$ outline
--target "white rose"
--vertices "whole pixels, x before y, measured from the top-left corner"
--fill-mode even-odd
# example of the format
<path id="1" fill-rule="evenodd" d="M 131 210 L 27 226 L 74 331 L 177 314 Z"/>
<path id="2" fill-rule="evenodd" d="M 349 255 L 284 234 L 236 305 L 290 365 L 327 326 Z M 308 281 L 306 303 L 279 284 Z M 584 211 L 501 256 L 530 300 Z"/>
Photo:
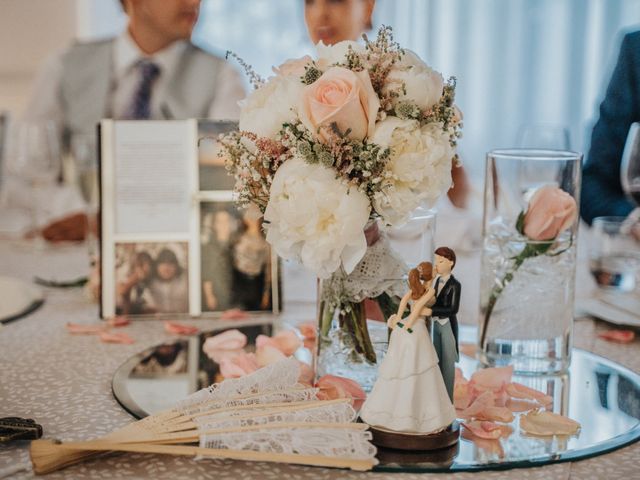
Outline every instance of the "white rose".
<path id="1" fill-rule="evenodd" d="M 346 40 L 337 43 L 333 45 L 325 45 L 321 40 L 316 46 L 318 58 L 316 63 L 321 70 L 324 70 L 332 65 L 345 62 L 349 47 L 351 46 L 354 51 L 358 53 L 363 53 L 365 50 L 364 46 L 354 41 Z"/>
<path id="2" fill-rule="evenodd" d="M 451 187 L 451 167 L 455 149 L 450 145 L 448 132 L 444 132 L 440 123 L 429 124 L 422 127 L 415 120 L 403 120 L 389 115 L 385 120 L 379 123 L 371 139 L 372 143 L 391 148 L 391 157 L 386 168 L 382 191 L 375 196 L 374 207 L 388 225 L 398 225 L 405 221 L 412 210 L 422 203 L 432 204 Z"/>
<path id="3" fill-rule="evenodd" d="M 243 131 L 250 131 L 261 137 L 275 138 L 276 134 L 280 131 L 284 123 L 296 121 L 297 117 L 294 107 L 304 86 L 298 77 L 292 76 L 277 76 L 270 79 L 265 85 L 254 91 L 246 98 L 240 102 L 241 110 L 239 124 L 239 129 Z"/>
<path id="4" fill-rule="evenodd" d="M 439 101 L 442 96 L 444 85 L 444 81 L 442 75 L 428 66 L 414 53 L 409 50 L 405 50 L 405 54 L 400 62 L 394 66 L 387 77 L 383 91 L 385 93 L 392 89 L 399 92 L 401 95 L 393 100 L 393 105 L 403 102 L 414 102 L 423 111 L 435 105 Z M 405 87 L 404 93 L 401 87 L 403 83 Z"/>
<path id="5" fill-rule="evenodd" d="M 364 231 L 370 212 L 370 204 L 366 195 L 336 177 L 335 171 L 317 164 L 312 166 L 299 158 L 293 158 L 284 163 L 275 174 L 270 193 L 270 198 L 264 215 L 267 241 L 272 245 L 277 253 L 284 258 L 298 260 L 306 267 L 311 269 L 321 278 L 327 278 L 342 265 L 347 273 L 351 272 L 364 255 L 367 247 Z"/>

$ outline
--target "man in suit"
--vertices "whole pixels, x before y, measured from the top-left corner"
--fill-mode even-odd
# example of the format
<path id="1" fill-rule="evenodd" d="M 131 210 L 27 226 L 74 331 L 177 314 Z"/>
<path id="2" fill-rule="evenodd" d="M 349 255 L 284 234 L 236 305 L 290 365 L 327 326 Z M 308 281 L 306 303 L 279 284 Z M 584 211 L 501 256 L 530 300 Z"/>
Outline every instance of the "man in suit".
<path id="1" fill-rule="evenodd" d="M 89 42 L 77 42 L 58 55 L 50 59 L 39 74 L 31 100 L 25 116 L 28 122 L 50 121 L 56 125 L 62 144 L 67 152 L 72 150 L 74 138 L 87 140 L 95 137 L 96 126 L 102 118 L 127 119 L 171 119 L 204 118 L 236 120 L 239 116 L 238 101 L 245 97 L 245 93 L 240 74 L 223 59 L 204 51 L 189 40 L 198 18 L 201 0 L 120 0 L 128 17 L 128 27 L 116 38 Z M 69 241 L 75 238 L 55 238 Z M 82 229 L 77 229 L 76 234 L 82 234 Z"/>
<path id="2" fill-rule="evenodd" d="M 435 281 L 436 299 L 430 313 L 432 320 L 432 340 L 439 359 L 439 366 L 447 391 L 452 402 L 455 376 L 455 362 L 459 361 L 458 340 L 458 325 L 456 316 L 459 308 L 461 288 L 460 284 L 451 273 L 456 263 L 456 256 L 453 250 L 447 247 L 439 247 L 435 252 L 435 269 L 438 276 Z"/>
<path id="3" fill-rule="evenodd" d="M 640 31 L 625 34 L 620 50 L 616 66 L 606 92 L 605 98 L 600 106 L 600 116 L 593 130 L 590 149 L 583 171 L 581 201 L 581 216 L 589 224 L 597 216 L 627 216 L 633 209 L 632 203 L 626 198 L 621 186 L 620 173 L 621 160 L 627 135 L 631 124 L 640 120 Z"/>

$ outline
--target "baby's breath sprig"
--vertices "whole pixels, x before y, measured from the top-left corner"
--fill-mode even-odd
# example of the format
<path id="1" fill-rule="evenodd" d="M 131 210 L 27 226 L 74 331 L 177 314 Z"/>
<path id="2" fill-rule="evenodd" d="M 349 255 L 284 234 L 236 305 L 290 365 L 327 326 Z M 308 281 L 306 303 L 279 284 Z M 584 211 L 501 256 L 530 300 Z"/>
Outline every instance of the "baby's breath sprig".
<path id="1" fill-rule="evenodd" d="M 380 98 L 384 97 L 382 92 L 387 76 L 395 64 L 400 61 L 405 52 L 393 38 L 392 27 L 382 25 L 378 31 L 377 38 L 373 41 L 369 40 L 365 33 L 363 36 L 366 51 L 365 55 L 366 63 L 369 67 L 369 75 L 374 89 Z"/>
<path id="2" fill-rule="evenodd" d="M 248 77 L 251 84 L 255 89 L 257 89 L 264 85 L 267 82 L 253 69 L 254 68 L 250 65 L 235 53 L 230 50 L 226 51 L 225 59 L 228 60 L 230 56 L 235 59 L 243 69 Z"/>
<path id="3" fill-rule="evenodd" d="M 238 201 L 240 205 L 245 206 L 250 203 L 257 205 L 263 213 L 266 208 L 269 198 L 272 180 L 277 170 L 292 154 L 283 143 L 272 139 L 260 137 L 250 132 L 242 131 L 237 131 L 222 135 L 218 138 L 222 147 L 218 154 L 220 158 L 224 159 L 226 169 L 235 177 L 235 184 L 234 189 L 238 195 Z M 247 141 L 256 148 L 250 150 L 247 145 Z"/>

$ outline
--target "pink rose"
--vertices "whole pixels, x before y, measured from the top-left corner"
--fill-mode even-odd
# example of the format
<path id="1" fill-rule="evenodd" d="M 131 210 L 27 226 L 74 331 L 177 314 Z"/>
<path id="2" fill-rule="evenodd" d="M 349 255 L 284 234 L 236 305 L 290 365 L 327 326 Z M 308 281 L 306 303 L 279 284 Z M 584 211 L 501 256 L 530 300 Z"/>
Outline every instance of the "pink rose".
<path id="1" fill-rule="evenodd" d="M 331 67 L 317 80 L 303 89 L 298 107 L 300 120 L 311 132 L 319 135 L 320 139 L 327 141 L 328 137 L 326 129 L 320 127 L 329 127 L 332 123 L 336 124 L 341 133 L 345 133 L 350 130 L 348 137 L 354 140 L 360 141 L 373 133 L 377 113 L 380 105 L 378 97 L 373 88 L 367 71 L 354 72 L 342 67 Z"/>
<path id="2" fill-rule="evenodd" d="M 559 188 L 551 185 L 540 187 L 531 198 L 524 220 L 524 234 L 530 239 L 539 241 L 552 240 L 573 224 L 577 216 L 577 207 L 575 199 L 570 195 Z"/>
<path id="3" fill-rule="evenodd" d="M 313 60 L 309 55 L 304 55 L 306 56 L 300 58 L 294 59 L 287 59 L 284 63 L 277 67 L 272 68 L 273 72 L 277 75 L 284 76 L 293 75 L 301 77 L 305 74 L 305 67 L 312 64 Z"/>

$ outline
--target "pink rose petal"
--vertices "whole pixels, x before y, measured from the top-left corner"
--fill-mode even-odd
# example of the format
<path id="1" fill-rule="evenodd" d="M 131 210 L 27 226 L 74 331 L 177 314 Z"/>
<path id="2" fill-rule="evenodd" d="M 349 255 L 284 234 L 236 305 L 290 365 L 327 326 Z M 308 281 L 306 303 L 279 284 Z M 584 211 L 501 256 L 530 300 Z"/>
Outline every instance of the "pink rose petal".
<path id="1" fill-rule="evenodd" d="M 526 400 L 516 399 L 509 399 L 506 406 L 510 411 L 515 413 L 520 412 L 524 412 L 539 408 L 540 408 L 540 404 L 538 402 Z"/>
<path id="2" fill-rule="evenodd" d="M 99 334 L 106 331 L 107 327 L 104 325 L 89 325 L 67 322 L 66 327 L 67 331 L 72 334 L 77 334 L 92 335 Z"/>
<path id="3" fill-rule="evenodd" d="M 505 423 L 509 423 L 514 420 L 514 416 L 512 412 L 506 407 L 493 406 L 488 406 L 476 414 L 475 418 L 479 420 L 492 421 L 497 421 Z"/>
<path id="4" fill-rule="evenodd" d="M 130 324 L 130 321 L 128 317 L 124 315 L 119 315 L 117 316 L 111 317 L 106 320 L 107 324 L 111 327 L 121 327 L 126 326 Z"/>
<path id="5" fill-rule="evenodd" d="M 505 387 L 507 394 L 511 397 L 517 399 L 530 400 L 534 400 L 545 406 L 549 405 L 553 403 L 553 398 L 543 392 L 531 388 L 516 382 L 512 382 Z"/>
<path id="6" fill-rule="evenodd" d="M 256 340 L 256 347 L 259 348 L 267 345 L 276 348 L 289 357 L 291 355 L 302 346 L 302 341 L 292 329 L 278 333 L 275 337 L 270 337 L 263 335 L 259 335 Z"/>
<path id="7" fill-rule="evenodd" d="M 457 410 L 463 410 L 469 407 L 472 402 L 474 398 L 474 394 L 471 388 L 468 383 L 458 383 L 457 380 L 454 384 L 454 405 Z"/>
<path id="8" fill-rule="evenodd" d="M 282 351 L 275 347 L 270 345 L 263 345 L 257 348 L 255 356 L 257 362 L 260 367 L 263 367 L 287 358 L 287 357 Z"/>
<path id="9" fill-rule="evenodd" d="M 513 374 L 513 366 L 509 366 L 507 367 L 496 367 L 477 370 L 471 377 L 470 381 L 477 390 L 482 391 L 489 390 L 494 391 L 498 391 L 506 384 L 511 383 L 511 379 Z"/>
<path id="10" fill-rule="evenodd" d="M 473 418 L 489 407 L 494 406 L 495 400 L 495 394 L 491 391 L 485 391 L 480 395 L 476 398 L 473 401 L 467 408 L 457 412 L 460 418 Z"/>
<path id="11" fill-rule="evenodd" d="M 168 333 L 179 335 L 193 335 L 199 333 L 199 328 L 195 326 L 174 322 L 168 321 L 164 321 L 164 330 Z"/>
<path id="12" fill-rule="evenodd" d="M 233 357 L 223 359 L 220 365 L 220 372 L 224 378 L 236 378 L 244 376 L 259 369 L 255 354 L 243 352 Z"/>
<path id="13" fill-rule="evenodd" d="M 305 340 L 309 339 L 314 341 L 317 337 L 317 327 L 316 323 L 312 322 L 308 322 L 298 325 L 298 329 Z"/>
<path id="14" fill-rule="evenodd" d="M 632 342 L 635 338 L 635 332 L 631 330 L 610 330 L 603 332 L 599 332 L 598 337 L 607 341 L 619 343 L 628 343 Z"/>
<path id="15" fill-rule="evenodd" d="M 220 365 L 224 360 L 231 359 L 235 357 L 244 353 L 244 349 L 233 350 L 217 349 L 209 350 L 205 349 L 203 344 L 203 351 L 207 356 L 209 358 Z"/>
<path id="16" fill-rule="evenodd" d="M 468 421 L 461 423 L 464 427 L 471 431 L 472 434 L 480 438 L 485 439 L 491 439 L 495 440 L 503 436 L 504 431 L 500 426 L 492 422 L 486 421 L 479 421 Z"/>
<path id="17" fill-rule="evenodd" d="M 300 375 L 298 381 L 302 384 L 312 386 L 315 378 L 315 373 L 311 367 L 307 364 L 303 362 L 299 362 L 300 366 Z"/>
<path id="18" fill-rule="evenodd" d="M 247 342 L 247 338 L 245 334 L 236 329 L 231 329 L 206 339 L 202 347 L 204 352 L 208 355 L 219 350 L 238 350 L 244 348 Z"/>
<path id="19" fill-rule="evenodd" d="M 331 375 L 325 375 L 317 381 L 316 386 L 319 390 L 316 398 L 322 400 L 328 400 L 340 398 L 352 398 L 354 409 L 358 410 L 366 398 L 366 394 L 357 382 L 347 378 Z"/>
<path id="20" fill-rule="evenodd" d="M 135 340 L 125 333 L 111 333 L 104 331 L 100 333 L 100 338 L 102 342 L 107 343 L 127 344 L 131 344 L 135 343 Z"/>
<path id="21" fill-rule="evenodd" d="M 464 428 L 461 433 L 461 437 L 467 440 L 472 442 L 477 447 L 483 450 L 487 453 L 496 455 L 499 458 L 503 458 L 505 453 L 501 443 L 499 439 L 487 439 L 481 438 L 473 434 L 470 429 Z"/>
<path id="22" fill-rule="evenodd" d="M 579 423 L 567 417 L 547 411 L 535 410 L 520 417 L 520 429 L 527 434 L 537 436 L 570 435 L 574 435 L 579 432 L 581 427 Z"/>
<path id="23" fill-rule="evenodd" d="M 230 309 L 223 312 L 220 317 L 223 320 L 243 320 L 249 318 L 249 314 L 242 310 L 237 308 L 233 308 L 235 309 Z"/>

